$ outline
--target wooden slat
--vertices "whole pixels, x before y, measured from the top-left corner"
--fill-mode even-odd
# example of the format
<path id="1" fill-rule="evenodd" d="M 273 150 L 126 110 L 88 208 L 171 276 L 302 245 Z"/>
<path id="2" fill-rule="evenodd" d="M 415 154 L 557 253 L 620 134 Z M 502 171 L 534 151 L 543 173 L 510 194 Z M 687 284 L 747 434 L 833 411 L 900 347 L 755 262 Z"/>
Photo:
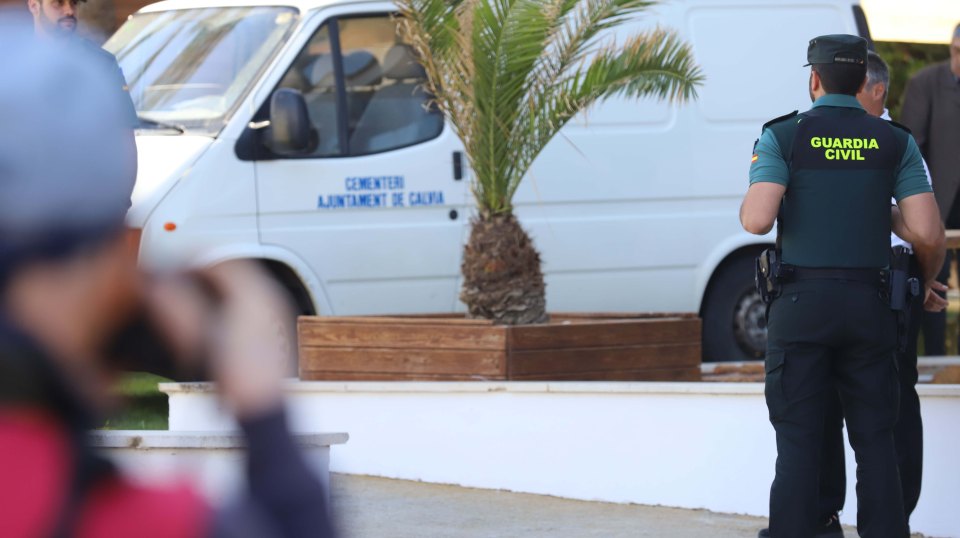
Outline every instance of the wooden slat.
<path id="1" fill-rule="evenodd" d="M 471 351 L 424 349 L 408 349 L 404 350 L 377 348 L 307 348 L 301 351 L 301 368 L 310 371 L 345 372 L 403 372 L 407 374 L 463 375 L 467 376 L 474 375 L 504 377 L 506 369 L 506 352 L 485 350 Z"/>
<path id="2" fill-rule="evenodd" d="M 954 230 L 946 230 L 946 248 L 949 250 L 955 250 L 960 249 L 960 230 Z"/>
<path id="3" fill-rule="evenodd" d="M 699 367 L 701 360 L 701 348 L 698 342 L 687 344 L 634 346 L 611 348 L 596 348 L 524 351 L 514 352 L 510 355 L 509 366 L 510 375 L 550 374 L 556 372 L 574 372 L 657 369 L 668 368 Z"/>
<path id="4" fill-rule="evenodd" d="M 698 318 L 698 315 L 694 313 L 660 313 L 656 312 L 646 313 L 619 313 L 613 312 L 571 313 L 562 312 L 558 313 L 551 313 L 550 318 L 552 322 L 572 321 L 576 322 L 580 321 L 587 322 L 606 320 L 622 321 L 627 320 L 658 319 L 691 319 Z"/>
<path id="5" fill-rule="evenodd" d="M 546 325 L 515 327 L 510 327 L 510 350 L 561 349 L 569 348 L 610 347 L 684 342 L 682 343 L 700 342 L 701 325 L 699 319 L 668 320 L 633 320 L 595 324 Z"/>
<path id="6" fill-rule="evenodd" d="M 469 320 L 459 316 L 425 317 L 420 316 L 339 318 L 303 317 L 299 324 L 301 363 L 301 378 L 307 380 L 501 380 L 506 378 L 532 380 L 687 380 L 700 379 L 700 319 L 688 314 L 658 316 L 610 314 L 564 314 L 553 318 L 553 323 L 535 326 L 511 327 L 495 326 L 487 321 Z"/>
<path id="7" fill-rule="evenodd" d="M 701 381 L 701 373 L 699 368 L 670 368 L 666 369 L 636 370 L 637 371 L 624 370 L 587 372 L 519 375 L 515 376 L 510 376 L 509 380 L 524 381 Z"/>
<path id="8" fill-rule="evenodd" d="M 943 368 L 935 373 L 933 377 L 932 383 L 937 384 L 956 384 L 960 383 L 960 366 L 949 366 Z"/>
<path id="9" fill-rule="evenodd" d="M 412 315 L 408 316 L 370 316 L 340 317 L 302 316 L 297 320 L 300 325 L 359 324 L 419 325 L 427 326 L 467 325 L 472 326 L 492 326 L 493 322 L 489 320 L 473 319 L 466 318 L 461 315 L 421 316 Z"/>
<path id="10" fill-rule="evenodd" d="M 317 371 L 302 371 L 300 379 L 307 381 L 436 381 L 440 382 L 447 381 L 504 381 L 505 377 L 486 377 L 474 375 L 441 375 L 419 374 L 409 374 L 393 372 L 330 372 L 315 370 Z"/>
<path id="11" fill-rule="evenodd" d="M 345 324 L 316 322 L 300 324 L 299 331 L 300 350 L 311 347 L 338 347 L 418 349 L 504 350 L 506 345 L 506 328 L 491 326 L 430 325 L 378 324 Z"/>

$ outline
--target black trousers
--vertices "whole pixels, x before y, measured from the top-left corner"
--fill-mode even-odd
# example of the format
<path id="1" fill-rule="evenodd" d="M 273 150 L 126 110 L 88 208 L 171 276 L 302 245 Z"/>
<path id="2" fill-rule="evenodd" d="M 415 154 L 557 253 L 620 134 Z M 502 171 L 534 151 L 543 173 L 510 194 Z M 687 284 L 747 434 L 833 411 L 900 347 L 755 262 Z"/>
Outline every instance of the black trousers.
<path id="1" fill-rule="evenodd" d="M 907 321 L 907 351 L 898 354 L 900 393 L 899 419 L 894 428 L 894 435 L 897 452 L 905 514 L 908 521 L 918 502 L 921 493 L 923 457 L 923 430 L 919 397 L 916 388 L 918 377 L 917 354 L 917 343 L 921 325 L 920 320 L 924 312 L 921 297 L 910 305 Z M 846 493 L 846 481 L 843 430 L 843 411 L 839 396 L 836 392 L 828 403 L 826 418 L 820 480 L 820 518 L 825 521 L 843 509 Z M 911 276 L 919 277 L 919 271 L 915 259 L 911 259 Z"/>
<path id="2" fill-rule="evenodd" d="M 857 461 L 858 528 L 860 536 L 874 538 L 906 538 L 907 530 L 893 431 L 897 420 L 900 395 L 896 351 L 897 318 L 874 286 L 858 282 L 831 280 L 812 280 L 786 284 L 780 297 L 772 303 L 769 314 L 765 393 L 771 422 L 775 429 L 778 455 L 770 499 L 770 533 L 773 538 L 812 538 L 822 523 L 819 501 L 821 460 L 826 418 L 830 401 L 838 394 L 846 417 L 850 439 Z"/>

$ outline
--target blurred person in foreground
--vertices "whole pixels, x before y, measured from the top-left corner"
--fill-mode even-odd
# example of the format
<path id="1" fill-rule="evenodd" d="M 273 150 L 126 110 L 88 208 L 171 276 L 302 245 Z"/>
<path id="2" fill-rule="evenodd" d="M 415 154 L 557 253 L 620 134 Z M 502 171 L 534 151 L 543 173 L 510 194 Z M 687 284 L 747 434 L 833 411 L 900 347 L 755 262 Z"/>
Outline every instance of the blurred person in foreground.
<path id="1" fill-rule="evenodd" d="M 4 121 L 0 136 L 0 476 L 0 536 L 6 538 L 63 537 L 89 538 L 322 537 L 332 536 L 323 488 L 297 449 L 286 424 L 280 385 L 285 362 L 283 340 L 292 330 L 277 331 L 287 305 L 273 284 L 253 266 L 234 263 L 219 266 L 193 276 L 151 281 L 139 272 L 125 236 L 124 217 L 129 197 L 123 151 L 125 118 L 106 96 L 112 81 L 91 65 L 93 59 L 65 54 L 62 43 L 38 41 L 22 17 L 0 8 L 0 114 Z M 133 483 L 90 446 L 87 431 L 99 425 L 112 404 L 111 388 L 123 368 L 167 373 L 208 370 L 217 382 L 225 405 L 234 413 L 246 437 L 248 449 L 248 490 L 230 509 L 215 511 L 188 487 L 152 488 Z"/>
<path id="2" fill-rule="evenodd" d="M 932 65 L 920 70 L 909 80 L 904 94 L 901 120 L 912 132 L 929 167 L 939 208 L 947 229 L 960 229 L 960 149 L 960 23 L 951 36 L 949 60 Z M 946 356 L 945 340 L 946 312 L 925 313 L 923 317 L 923 330 L 926 356 Z M 952 263 L 957 253 L 950 251 L 938 279 L 945 282 L 949 279 Z"/>

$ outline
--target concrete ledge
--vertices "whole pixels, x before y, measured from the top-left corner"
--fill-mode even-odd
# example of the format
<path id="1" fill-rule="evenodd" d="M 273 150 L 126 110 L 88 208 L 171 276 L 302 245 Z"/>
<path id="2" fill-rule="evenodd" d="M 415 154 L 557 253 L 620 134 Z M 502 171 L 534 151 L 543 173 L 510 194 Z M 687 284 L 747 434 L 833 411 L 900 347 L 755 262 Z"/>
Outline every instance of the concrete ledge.
<path id="1" fill-rule="evenodd" d="M 737 395 L 754 396 L 763 394 L 765 386 L 761 383 L 689 382 L 485 382 L 481 381 L 459 382 L 311 382 L 289 381 L 286 390 L 289 395 L 325 393 L 498 393 L 613 394 L 662 395 Z M 161 383 L 159 389 L 169 395 L 209 394 L 215 391 L 215 385 L 210 383 Z M 938 385 L 920 384 L 917 390 L 922 397 L 960 397 L 960 385 Z"/>
<path id="2" fill-rule="evenodd" d="M 175 484 L 187 484 L 198 490 L 213 504 L 220 504 L 245 490 L 246 463 L 244 438 L 234 431 L 108 431 L 98 430 L 90 433 L 92 445 L 102 451 L 130 477 L 148 486 L 159 486 Z M 303 453 L 310 468 L 325 485 L 329 486 L 330 462 L 330 446 L 346 444 L 349 435 L 342 433 L 324 434 L 302 433 L 294 436 Z"/>
<path id="3" fill-rule="evenodd" d="M 142 450 L 163 449 L 241 449 L 245 447 L 244 437 L 237 433 L 190 431 L 149 431 L 127 430 L 98 430 L 91 433 L 90 438 L 93 446 L 99 448 Z M 345 433 L 334 433 L 332 434 L 297 434 L 294 439 L 302 449 L 319 448 L 343 444 L 349 440 L 349 435 Z"/>
<path id="4" fill-rule="evenodd" d="M 763 381 L 763 360 L 705 363 L 700 366 L 704 381 L 721 382 L 725 381 L 746 382 L 752 382 Z M 925 384 L 933 383 L 945 370 L 960 366 L 960 357 L 954 356 L 928 356 L 918 358 L 919 382 Z M 950 384 L 957 378 L 948 376 L 938 381 L 945 384 Z"/>

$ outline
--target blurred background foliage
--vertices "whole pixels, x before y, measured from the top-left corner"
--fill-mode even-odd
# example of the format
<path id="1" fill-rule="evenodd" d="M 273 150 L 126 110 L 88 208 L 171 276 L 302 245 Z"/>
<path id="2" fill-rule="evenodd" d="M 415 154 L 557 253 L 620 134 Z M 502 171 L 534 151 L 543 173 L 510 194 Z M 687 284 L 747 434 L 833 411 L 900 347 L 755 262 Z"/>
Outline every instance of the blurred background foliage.
<path id="1" fill-rule="evenodd" d="M 114 413 L 103 424 L 102 429 L 115 430 L 163 430 L 168 429 L 168 397 L 158 389 L 158 384 L 169 380 L 147 373 L 129 373 L 122 376 L 114 388 L 116 396 L 120 398 L 124 405 L 116 409 Z"/>
<path id="2" fill-rule="evenodd" d="M 888 106 L 892 117 L 895 121 L 899 121 L 903 95 L 908 80 L 919 70 L 928 65 L 949 59 L 949 49 L 947 45 L 907 43 L 875 41 L 876 52 L 881 55 L 890 66 L 891 78 L 888 100 Z"/>

